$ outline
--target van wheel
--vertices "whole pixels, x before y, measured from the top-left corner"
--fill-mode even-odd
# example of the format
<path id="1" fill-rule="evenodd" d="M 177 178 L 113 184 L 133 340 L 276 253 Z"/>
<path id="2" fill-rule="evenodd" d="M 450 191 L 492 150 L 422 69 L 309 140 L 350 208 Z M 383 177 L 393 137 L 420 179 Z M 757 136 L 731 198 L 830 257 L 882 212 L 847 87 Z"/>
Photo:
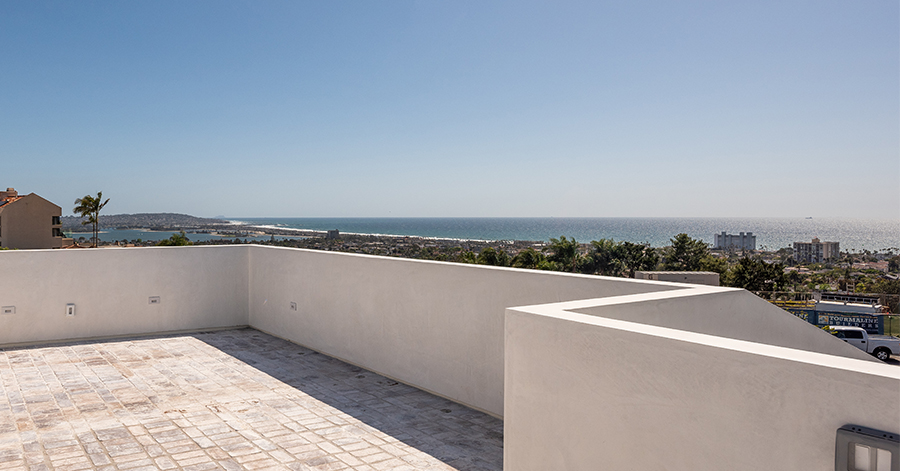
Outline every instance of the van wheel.
<path id="1" fill-rule="evenodd" d="M 880 348 L 875 350 L 873 354 L 876 358 L 882 361 L 886 361 L 889 359 L 890 355 L 890 351 L 884 348 Z"/>

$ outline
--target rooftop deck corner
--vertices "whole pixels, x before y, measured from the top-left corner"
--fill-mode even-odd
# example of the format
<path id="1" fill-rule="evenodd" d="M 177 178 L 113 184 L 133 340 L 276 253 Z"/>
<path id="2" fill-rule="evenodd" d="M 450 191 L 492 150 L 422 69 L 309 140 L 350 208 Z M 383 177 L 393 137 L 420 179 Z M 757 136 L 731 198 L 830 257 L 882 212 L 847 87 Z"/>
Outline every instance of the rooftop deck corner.
<path id="1" fill-rule="evenodd" d="M 0 350 L 0 469 L 175 469 L 362 470 L 380 469 L 501 471 L 502 467 L 502 420 L 249 328 L 213 332 L 72 343 Z"/>

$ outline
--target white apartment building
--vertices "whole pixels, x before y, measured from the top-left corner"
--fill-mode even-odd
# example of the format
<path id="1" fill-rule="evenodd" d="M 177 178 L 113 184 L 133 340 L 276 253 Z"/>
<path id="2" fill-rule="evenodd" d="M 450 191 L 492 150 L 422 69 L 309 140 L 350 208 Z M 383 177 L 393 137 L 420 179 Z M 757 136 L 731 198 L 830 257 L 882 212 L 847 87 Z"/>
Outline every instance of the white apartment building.
<path id="1" fill-rule="evenodd" d="M 729 234 L 723 231 L 719 234 L 715 234 L 714 239 L 714 249 L 720 249 L 751 250 L 756 250 L 756 236 L 751 232 L 741 232 L 737 235 L 733 234 Z"/>
<path id="2" fill-rule="evenodd" d="M 811 243 L 797 242 L 793 242 L 793 255 L 795 262 L 802 263 L 821 263 L 826 260 L 839 258 L 840 255 L 839 242 L 835 242 L 821 241 L 817 238 L 813 238 Z"/>

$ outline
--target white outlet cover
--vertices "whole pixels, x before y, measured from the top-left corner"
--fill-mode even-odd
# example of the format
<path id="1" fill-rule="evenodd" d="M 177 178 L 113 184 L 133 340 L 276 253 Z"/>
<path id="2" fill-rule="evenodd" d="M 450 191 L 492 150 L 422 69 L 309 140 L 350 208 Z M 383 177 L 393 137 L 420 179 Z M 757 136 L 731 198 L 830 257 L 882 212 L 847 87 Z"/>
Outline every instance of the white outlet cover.
<path id="1" fill-rule="evenodd" d="M 5 314 L 15 314 L 15 306 L 3 306 L 0 311 L 0 313 Z"/>
<path id="2" fill-rule="evenodd" d="M 290 305 L 290 309 L 294 311 L 297 311 L 297 303 L 295 302 L 291 302 Z"/>
<path id="3" fill-rule="evenodd" d="M 75 316 L 75 304 L 70 303 L 66 305 L 66 316 L 71 317 Z"/>
<path id="4" fill-rule="evenodd" d="M 152 296 L 150 297 L 149 298 L 149 304 L 160 304 L 161 302 L 161 301 L 159 296 Z"/>

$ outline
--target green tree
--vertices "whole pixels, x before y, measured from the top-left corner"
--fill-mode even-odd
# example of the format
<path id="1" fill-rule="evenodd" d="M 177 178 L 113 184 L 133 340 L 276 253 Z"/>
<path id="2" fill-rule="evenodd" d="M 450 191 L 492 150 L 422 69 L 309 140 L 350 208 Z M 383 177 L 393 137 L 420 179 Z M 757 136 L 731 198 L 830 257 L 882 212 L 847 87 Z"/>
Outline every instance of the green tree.
<path id="1" fill-rule="evenodd" d="M 888 260 L 888 271 L 893 273 L 900 272 L 900 256 L 894 256 Z"/>
<path id="2" fill-rule="evenodd" d="M 796 290 L 797 286 L 803 282 L 803 278 L 797 270 L 792 270 L 785 273 L 785 277 L 786 287 L 790 287 L 791 290 Z"/>
<path id="3" fill-rule="evenodd" d="M 675 271 L 696 271 L 701 269 L 701 260 L 709 254 L 708 244 L 700 240 L 691 238 L 686 233 L 680 233 L 670 240 L 672 245 L 664 250 L 664 256 L 663 269 Z"/>
<path id="4" fill-rule="evenodd" d="M 511 266 L 516 268 L 535 269 L 547 269 L 547 261 L 544 255 L 534 249 L 529 247 L 521 251 L 512 258 Z"/>
<path id="5" fill-rule="evenodd" d="M 586 263 L 589 267 L 589 272 L 593 274 L 597 274 L 605 276 L 621 276 L 624 267 L 620 257 L 620 244 L 611 239 L 599 239 L 591 242 L 591 249 Z"/>
<path id="6" fill-rule="evenodd" d="M 724 285 L 728 286 L 746 289 L 750 291 L 777 291 L 784 290 L 789 283 L 784 271 L 784 266 L 779 263 L 768 263 L 760 258 L 745 257 L 739 260 L 738 264 L 727 274 Z"/>
<path id="7" fill-rule="evenodd" d="M 187 237 L 184 231 L 180 231 L 178 234 L 174 234 L 168 239 L 162 240 L 156 245 L 161 246 L 182 246 L 193 245 Z"/>
<path id="8" fill-rule="evenodd" d="M 110 201 L 108 197 L 104 202 L 102 199 L 102 192 L 98 192 L 96 199 L 90 195 L 76 199 L 74 204 L 76 205 L 72 212 L 76 214 L 80 214 L 82 218 L 88 218 L 82 221 L 82 225 L 92 224 L 93 233 L 92 242 L 92 247 L 97 247 L 99 228 L 99 213 L 105 205 Z"/>
<path id="9" fill-rule="evenodd" d="M 700 262 L 700 270 L 718 273 L 721 276 L 727 272 L 729 267 L 727 259 L 721 257 L 717 257 L 710 254 L 702 258 Z"/>
<path id="10" fill-rule="evenodd" d="M 859 290 L 858 291 L 891 295 L 900 295 L 900 280 L 895 280 L 883 278 L 880 278 L 872 283 L 866 285 L 865 291 Z M 900 312 L 900 299 L 896 296 L 887 296 L 884 301 L 892 313 L 896 313 Z"/>
<path id="11" fill-rule="evenodd" d="M 560 271 L 577 272 L 580 259 L 579 254 L 579 246 L 574 238 L 568 239 L 562 235 L 559 239 L 551 238 L 550 245 L 547 249 L 550 253 L 547 260 L 558 265 Z"/>
<path id="12" fill-rule="evenodd" d="M 591 242 L 591 252 L 583 258 L 582 267 L 582 272 L 610 276 L 618 276 L 633 277 L 635 271 L 655 269 L 659 261 L 658 252 L 648 244 L 638 244 L 626 241 L 616 242 L 611 239 L 601 239 Z"/>
<path id="13" fill-rule="evenodd" d="M 485 247 L 479 254 L 476 259 L 476 263 L 484 265 L 501 266 L 510 266 L 510 258 L 508 253 L 501 249 L 497 250 L 491 247 Z"/>
<path id="14" fill-rule="evenodd" d="M 786 247 L 777 250 L 776 254 L 780 262 L 785 265 L 794 265 L 793 252 L 793 247 Z"/>
<path id="15" fill-rule="evenodd" d="M 857 291 L 862 292 L 897 295 L 900 294 L 900 280 L 895 280 L 883 278 L 878 278 L 869 283 L 865 284 L 864 289 L 859 290 Z"/>
<path id="16" fill-rule="evenodd" d="M 637 244 L 625 241 L 620 244 L 617 251 L 618 258 L 623 269 L 623 275 L 633 279 L 635 271 L 645 271 L 655 269 L 659 261 L 659 257 L 654 249 L 647 244 Z"/>
<path id="17" fill-rule="evenodd" d="M 473 264 L 477 263 L 477 256 L 472 251 L 466 250 L 462 250 L 464 251 L 459 252 L 452 261 L 460 263 L 464 263 Z"/>

